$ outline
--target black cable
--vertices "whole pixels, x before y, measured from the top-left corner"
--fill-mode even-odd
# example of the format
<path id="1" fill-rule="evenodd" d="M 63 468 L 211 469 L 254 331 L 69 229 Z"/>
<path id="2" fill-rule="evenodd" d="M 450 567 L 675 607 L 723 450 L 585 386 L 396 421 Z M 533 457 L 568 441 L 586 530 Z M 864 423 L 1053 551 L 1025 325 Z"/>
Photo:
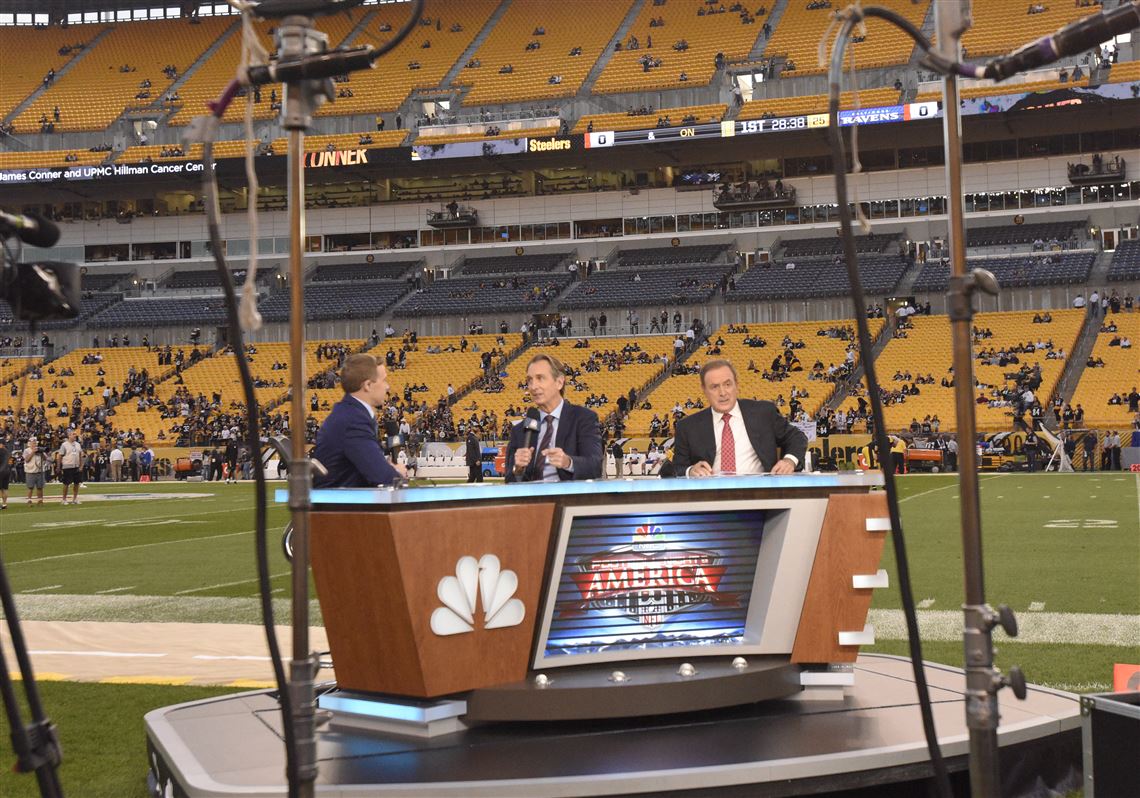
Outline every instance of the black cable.
<path id="1" fill-rule="evenodd" d="M 265 632 L 281 708 L 286 752 L 286 768 L 290 798 L 297 796 L 298 779 L 293 722 L 294 713 L 281 653 L 276 635 L 267 546 L 267 506 L 265 473 L 260 451 L 259 407 L 247 359 L 239 318 L 238 303 L 230 272 L 226 263 L 219 228 L 217 193 L 212 139 L 204 141 L 202 161 L 205 168 L 203 183 L 208 230 L 215 263 L 223 288 L 229 332 L 229 343 L 236 359 L 247 410 L 246 444 L 249 448 L 255 474 L 255 542 L 262 624 Z M 249 202 L 256 202 L 256 197 L 250 197 Z"/>
<path id="2" fill-rule="evenodd" d="M 930 696 L 923 665 L 921 644 L 910 578 L 909 565 L 898 505 L 898 495 L 891 462 L 891 448 L 886 429 L 866 312 L 865 297 L 859 273 L 856 247 L 852 227 L 852 213 L 847 199 L 846 156 L 839 116 L 843 59 L 851 33 L 861 19 L 857 12 L 848 15 L 843 22 L 832 50 L 829 75 L 829 136 L 832 149 L 841 231 L 860 348 L 872 411 L 874 440 L 883 474 L 892 532 L 891 536 L 897 567 L 900 594 L 908 633 L 909 650 L 924 732 L 938 791 L 942 798 L 951 798 L 952 794 L 947 769 L 941 753 L 934 724 Z M 896 22 L 893 13 L 868 7 L 862 13 Z M 910 34 L 922 38 L 920 33 L 908 24 Z"/>

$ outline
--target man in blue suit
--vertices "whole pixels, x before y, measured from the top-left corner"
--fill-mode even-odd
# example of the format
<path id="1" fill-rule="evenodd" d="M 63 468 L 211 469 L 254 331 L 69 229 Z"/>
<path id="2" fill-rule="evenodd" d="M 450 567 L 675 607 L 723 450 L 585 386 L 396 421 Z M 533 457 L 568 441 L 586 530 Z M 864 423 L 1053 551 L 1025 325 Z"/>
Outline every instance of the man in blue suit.
<path id="1" fill-rule="evenodd" d="M 328 471 L 327 475 L 314 480 L 317 487 L 371 487 L 379 485 L 389 485 L 406 476 L 405 467 L 388 462 L 379 444 L 376 409 L 384 404 L 388 391 L 388 376 L 384 365 L 368 354 L 353 354 L 346 358 L 340 376 L 345 396 L 333 408 L 319 430 L 313 455 Z"/>
<path id="2" fill-rule="evenodd" d="M 595 479 L 601 476 L 602 448 L 598 419 L 595 413 L 589 409 L 571 404 L 564 399 L 565 369 L 558 360 L 546 354 L 533 356 L 527 368 L 527 387 L 535 407 L 541 413 L 537 447 L 525 447 L 526 430 L 521 423 L 512 429 L 506 457 L 506 482 L 537 481 L 561 481 Z"/>

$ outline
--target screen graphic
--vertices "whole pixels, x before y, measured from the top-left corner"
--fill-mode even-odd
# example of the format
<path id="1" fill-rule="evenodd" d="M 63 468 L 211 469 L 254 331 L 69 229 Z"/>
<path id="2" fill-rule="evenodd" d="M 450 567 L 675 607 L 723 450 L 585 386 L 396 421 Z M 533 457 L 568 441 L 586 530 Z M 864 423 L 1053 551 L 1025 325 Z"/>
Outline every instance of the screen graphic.
<path id="1" fill-rule="evenodd" d="M 554 607 L 548 608 L 549 622 L 544 657 L 552 657 L 657 650 L 672 647 L 729 646 L 742 644 L 766 513 L 762 510 L 609 515 L 575 518 L 570 525 Z"/>

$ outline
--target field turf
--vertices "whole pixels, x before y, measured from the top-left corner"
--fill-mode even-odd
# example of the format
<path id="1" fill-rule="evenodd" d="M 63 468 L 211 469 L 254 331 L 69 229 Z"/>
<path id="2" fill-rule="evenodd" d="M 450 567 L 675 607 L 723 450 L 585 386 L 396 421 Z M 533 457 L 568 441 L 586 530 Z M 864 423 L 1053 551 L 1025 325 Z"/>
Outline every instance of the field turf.
<path id="1" fill-rule="evenodd" d="M 24 619 L 67 620 L 257 622 L 251 485 L 161 483 L 153 485 L 87 486 L 81 506 L 11 504 L 0 516 L 0 549 Z M 1021 665 L 1032 682 L 1079 692 L 1109 690 L 1113 662 L 1140 662 L 1140 475 L 1100 473 L 1064 475 L 981 475 L 987 601 L 1008 604 L 1017 611 L 1023 634 L 1015 641 L 996 634 L 998 666 Z M 146 766 L 140 718 L 151 708 L 223 692 L 219 689 L 159 686 L 49 683 L 44 686 L 45 704 L 64 730 L 66 752 L 65 783 L 75 795 L 142 796 Z M 954 475 L 904 477 L 900 482 L 903 522 L 927 660 L 961 665 L 962 566 L 957 479 Z M 888 540 L 882 566 L 890 574 L 891 588 L 876 591 L 872 611 L 878 644 L 868 650 L 899 654 L 906 653 L 894 557 Z M 287 618 L 288 566 L 281 553 L 280 536 L 288 511 L 271 502 L 269 548 L 279 623 Z M 36 795 L 34 778 L 13 776 L 0 767 L 0 796 Z M 113 739 L 126 754 L 105 750 L 96 741 Z M 122 494 L 137 498 L 107 501 L 98 497 Z M 6 739 L 0 761 L 11 758 Z"/>

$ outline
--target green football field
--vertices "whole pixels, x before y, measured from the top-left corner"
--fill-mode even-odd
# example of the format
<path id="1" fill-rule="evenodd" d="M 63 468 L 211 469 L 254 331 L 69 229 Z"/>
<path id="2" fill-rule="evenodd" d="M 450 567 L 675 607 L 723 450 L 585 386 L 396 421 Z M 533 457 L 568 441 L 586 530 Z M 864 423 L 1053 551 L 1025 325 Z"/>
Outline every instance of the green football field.
<path id="1" fill-rule="evenodd" d="M 253 487 L 246 485 L 160 483 L 155 485 L 87 486 L 79 506 L 13 504 L 0 515 L 0 549 L 24 619 L 41 621 L 159 621 L 253 623 L 258 621 L 253 541 Z M 1114 662 L 1140 662 L 1140 474 L 982 475 L 987 597 L 991 604 L 1007 603 L 1017 611 L 1023 634 L 1015 642 L 995 634 L 998 666 L 1021 665 L 1030 681 L 1077 692 L 1107 691 Z M 226 688 L 48 682 L 43 687 L 49 714 L 59 722 L 65 745 L 64 782 L 71 794 L 144 797 L 145 758 L 141 718 L 148 709 L 223 692 Z M 926 660 L 961 665 L 962 566 L 957 478 L 953 475 L 909 476 L 900 480 L 904 526 Z M 871 650 L 903 655 L 907 652 L 893 554 L 888 539 L 882 566 L 890 573 L 890 588 L 877 590 L 870 617 L 878 642 Z M 270 503 L 270 550 L 279 623 L 288 620 L 288 565 L 281 553 L 280 536 L 288 515 L 284 507 Z M 34 779 L 4 772 L 0 769 L 0 795 L 36 795 Z M 109 736 L 122 741 L 110 751 L 96 741 Z M 0 760 L 11 761 L 7 740 L 0 747 Z"/>

